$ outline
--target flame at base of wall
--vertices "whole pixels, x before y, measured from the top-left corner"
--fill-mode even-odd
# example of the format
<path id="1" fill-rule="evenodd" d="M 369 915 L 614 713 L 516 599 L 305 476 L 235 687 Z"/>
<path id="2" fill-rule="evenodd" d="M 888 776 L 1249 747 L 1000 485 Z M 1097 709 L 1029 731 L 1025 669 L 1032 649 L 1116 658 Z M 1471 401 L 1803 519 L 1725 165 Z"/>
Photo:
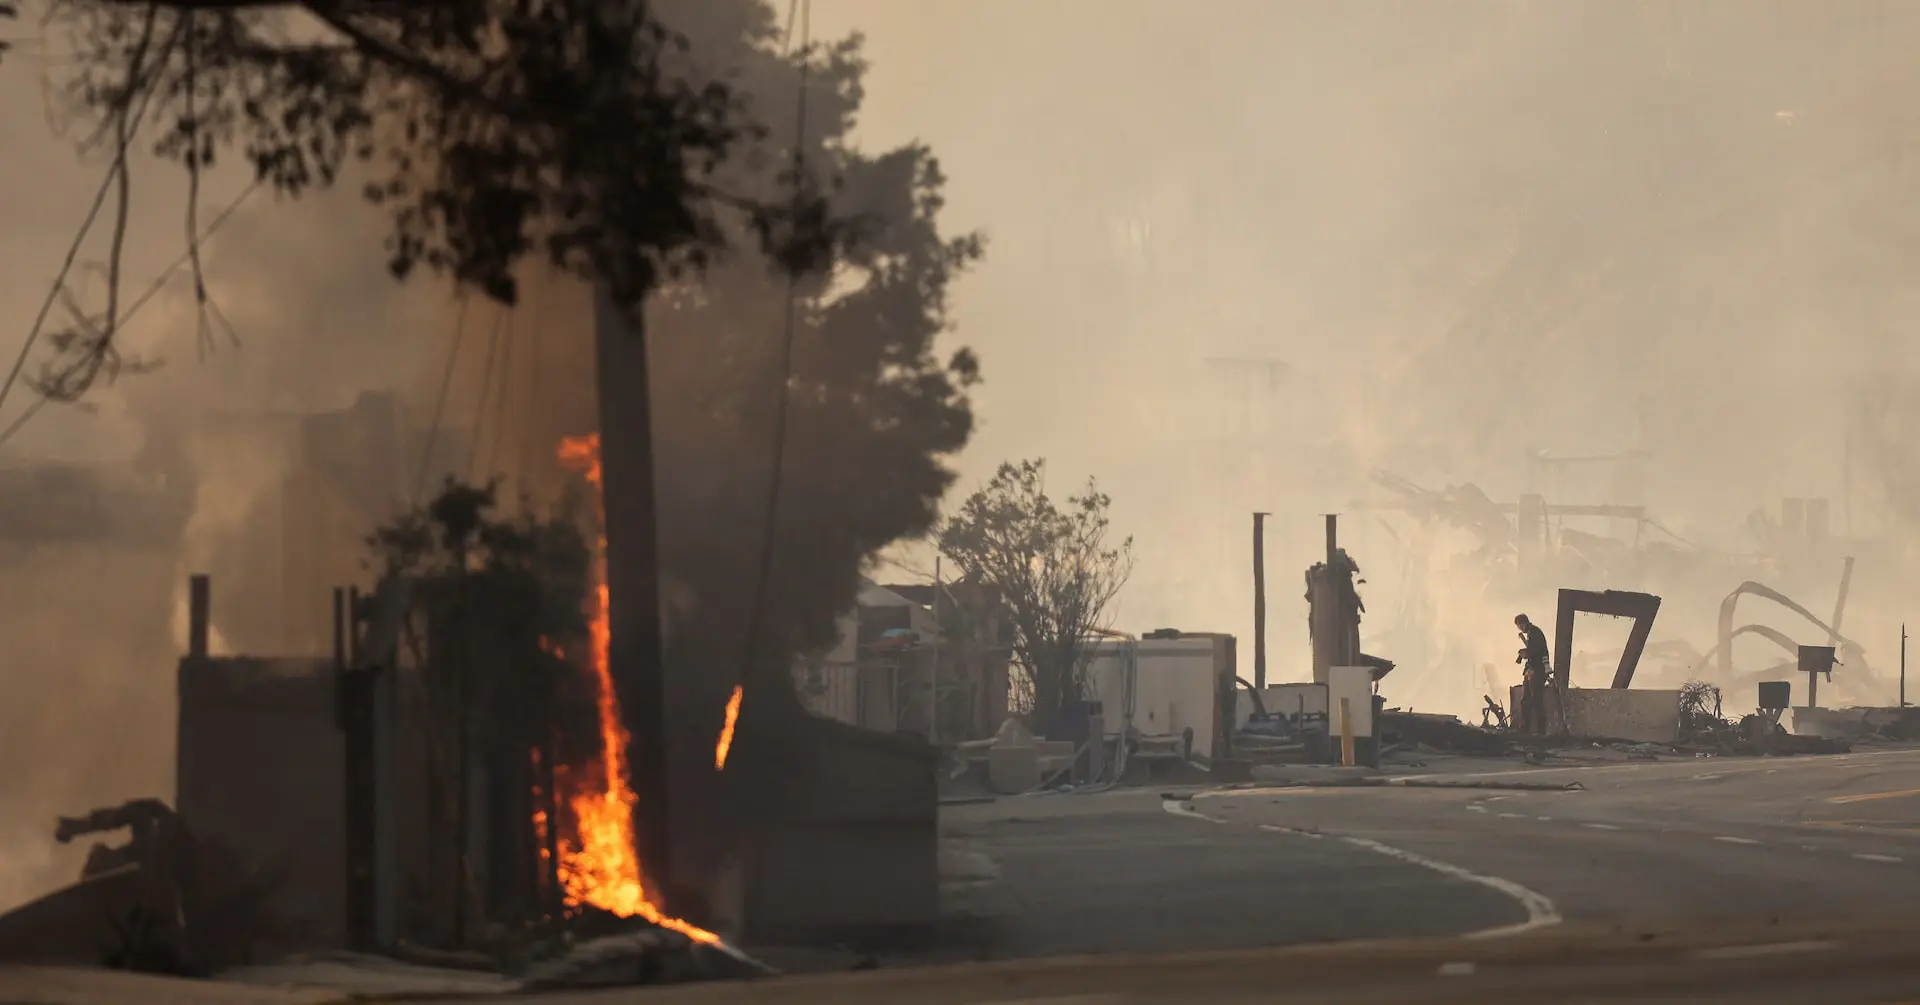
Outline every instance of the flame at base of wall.
<path id="1" fill-rule="evenodd" d="M 570 791 L 565 794 L 564 807 L 571 820 L 562 822 L 557 870 L 563 894 L 563 903 L 574 909 L 593 907 L 623 917 L 639 917 L 703 943 L 719 943 L 717 935 L 664 913 L 656 888 L 650 886 L 636 846 L 633 823 L 636 810 L 644 812 L 631 786 L 627 753 L 630 736 L 622 722 L 621 707 L 610 669 L 610 612 L 606 568 L 606 542 L 603 534 L 597 538 L 592 567 L 592 587 L 587 609 L 590 647 L 589 664 L 596 702 L 601 752 L 598 761 L 565 772 Z M 599 436 L 565 438 L 558 453 L 563 464 L 582 473 L 595 490 L 601 526 L 605 523 Z"/>

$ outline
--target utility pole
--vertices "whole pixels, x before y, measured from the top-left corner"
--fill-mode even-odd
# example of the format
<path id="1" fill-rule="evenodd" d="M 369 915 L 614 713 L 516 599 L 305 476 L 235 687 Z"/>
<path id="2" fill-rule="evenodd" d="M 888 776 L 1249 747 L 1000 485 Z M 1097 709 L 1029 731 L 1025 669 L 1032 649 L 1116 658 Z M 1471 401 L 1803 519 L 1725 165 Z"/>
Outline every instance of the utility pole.
<path id="1" fill-rule="evenodd" d="M 942 579 L 941 556 L 935 554 L 934 585 L 931 609 L 935 630 L 933 653 L 928 686 L 928 726 L 927 739 L 929 744 L 937 745 L 938 692 L 941 664 L 944 648 L 944 627 L 941 619 L 942 609 L 941 601 Z"/>
<path id="2" fill-rule="evenodd" d="M 1270 514 L 1256 511 L 1253 515 L 1254 638 L 1254 687 L 1257 692 L 1266 688 L 1266 606 L 1264 563 L 1264 518 Z"/>
<path id="3" fill-rule="evenodd" d="M 670 900 L 673 887 L 670 858 L 669 815 L 672 805 L 669 782 L 667 693 L 660 611 L 658 536 L 649 373 L 643 316 L 627 317 L 602 283 L 593 289 L 598 403 L 609 627 L 609 669 L 629 733 L 630 783 L 636 798 L 634 829 L 636 851 L 656 896 Z M 670 902 L 662 905 L 670 913 L 678 913 Z"/>
<path id="4" fill-rule="evenodd" d="M 1907 707 L 1908 703 L 1905 697 L 1906 687 L 1906 645 L 1908 637 L 1904 622 L 1901 626 L 1900 657 L 1899 704 L 1902 708 Z"/>

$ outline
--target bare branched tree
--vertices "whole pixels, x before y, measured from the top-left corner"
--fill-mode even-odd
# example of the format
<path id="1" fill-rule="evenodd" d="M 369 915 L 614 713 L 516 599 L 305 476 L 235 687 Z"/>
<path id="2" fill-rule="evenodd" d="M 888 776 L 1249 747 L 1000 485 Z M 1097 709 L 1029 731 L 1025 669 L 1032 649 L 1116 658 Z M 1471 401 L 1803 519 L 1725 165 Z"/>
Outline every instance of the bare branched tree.
<path id="1" fill-rule="evenodd" d="M 1015 690 L 1031 690 L 1035 723 L 1046 724 L 1064 705 L 1084 696 L 1091 639 L 1107 629 L 1108 607 L 1129 577 L 1133 562 L 1131 537 L 1110 545 L 1109 497 L 1091 480 L 1061 508 L 1046 495 L 1044 460 L 1003 464 L 992 479 L 963 503 L 958 513 L 940 529 L 937 547 L 961 569 L 961 582 L 985 586 L 997 597 L 1011 626 L 1015 664 L 1022 677 Z"/>

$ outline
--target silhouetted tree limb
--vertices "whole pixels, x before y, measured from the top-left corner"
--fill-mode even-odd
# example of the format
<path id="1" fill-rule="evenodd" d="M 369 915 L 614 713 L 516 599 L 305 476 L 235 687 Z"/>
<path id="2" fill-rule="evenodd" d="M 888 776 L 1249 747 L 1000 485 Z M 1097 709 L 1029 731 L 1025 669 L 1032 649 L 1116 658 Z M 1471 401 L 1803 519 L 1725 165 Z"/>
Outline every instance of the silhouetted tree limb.
<path id="1" fill-rule="evenodd" d="M 752 235 L 784 270 L 819 270 L 851 232 L 850 222 L 826 212 L 826 196 L 807 180 L 792 177 L 788 192 L 761 198 L 719 184 L 719 169 L 731 154 L 765 134 L 732 84 L 695 75 L 686 38 L 658 19 L 650 0 L 449 0 L 433 3 L 308 0 L 299 3 L 232 0 L 55 0 L 55 21 L 69 28 L 77 54 L 66 92 L 96 126 L 88 142 L 98 143 L 119 120 L 154 127 L 153 149 L 195 175 L 224 156 L 244 156 L 259 179 L 290 198 L 333 185 L 350 169 L 369 179 L 362 194 L 389 214 L 388 265 L 402 279 L 423 265 L 504 303 L 516 301 L 515 267 L 532 257 L 605 285 L 619 304 L 634 311 L 663 280 L 704 269 L 737 232 Z M 60 369 L 82 391 L 99 368 L 85 365 Z M 114 333 L 111 316 L 93 342 L 110 347 Z"/>

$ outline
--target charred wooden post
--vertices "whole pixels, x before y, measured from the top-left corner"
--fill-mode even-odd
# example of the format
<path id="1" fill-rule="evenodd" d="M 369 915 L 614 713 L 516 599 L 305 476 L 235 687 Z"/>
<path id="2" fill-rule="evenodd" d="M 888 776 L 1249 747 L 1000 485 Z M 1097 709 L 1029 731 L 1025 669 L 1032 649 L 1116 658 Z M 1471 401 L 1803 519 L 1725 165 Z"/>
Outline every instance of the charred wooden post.
<path id="1" fill-rule="evenodd" d="M 1266 606 L 1264 560 L 1264 519 L 1268 514 L 1256 511 L 1253 515 L 1254 632 L 1254 687 L 1258 692 L 1266 687 Z"/>
<path id="2" fill-rule="evenodd" d="M 188 655 L 196 659 L 204 659 L 209 655 L 210 623 L 210 577 L 206 574 L 193 574 L 189 581 L 189 610 Z"/>
<path id="3" fill-rule="evenodd" d="M 334 590 L 335 656 L 340 693 L 340 726 L 343 736 L 345 815 L 346 917 L 349 944 L 355 949 L 371 950 L 379 947 L 378 920 L 376 805 L 377 784 L 374 750 L 374 675 L 364 664 L 360 643 L 362 617 L 357 589 Z"/>
<path id="4" fill-rule="evenodd" d="M 1309 569 L 1306 574 L 1313 662 L 1314 683 L 1326 683 L 1330 667 L 1354 665 L 1360 660 L 1359 641 L 1359 618 L 1361 611 L 1353 576 L 1359 571 L 1349 556 L 1338 546 L 1337 515 L 1327 514 L 1326 519 L 1326 559 Z"/>

